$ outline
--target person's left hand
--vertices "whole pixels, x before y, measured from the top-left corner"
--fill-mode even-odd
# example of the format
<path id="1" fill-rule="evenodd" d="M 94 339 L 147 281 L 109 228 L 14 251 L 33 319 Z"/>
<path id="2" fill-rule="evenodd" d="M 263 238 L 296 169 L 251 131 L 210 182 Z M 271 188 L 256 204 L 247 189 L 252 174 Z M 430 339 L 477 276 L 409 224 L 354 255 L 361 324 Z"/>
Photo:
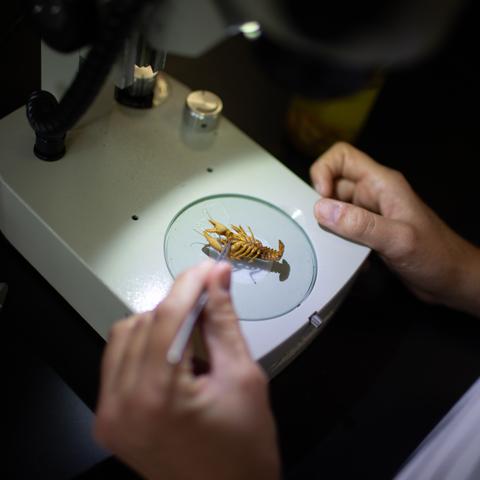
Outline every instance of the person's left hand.
<path id="1" fill-rule="evenodd" d="M 279 478 L 279 459 L 274 422 L 269 406 L 266 377 L 250 356 L 231 302 L 229 290 L 231 269 L 225 262 L 215 266 L 210 261 L 184 272 L 177 280 L 168 296 L 154 311 L 134 316 L 119 322 L 113 327 L 102 365 L 101 386 L 94 433 L 98 441 L 139 473 L 149 479 L 175 480 L 179 479 L 270 480 Z M 197 376 L 192 372 L 191 355 L 187 353 L 179 366 L 170 366 L 166 360 L 166 353 L 177 330 L 205 286 L 208 290 L 209 299 L 201 319 L 202 334 L 209 356 L 210 368 L 207 373 Z"/>

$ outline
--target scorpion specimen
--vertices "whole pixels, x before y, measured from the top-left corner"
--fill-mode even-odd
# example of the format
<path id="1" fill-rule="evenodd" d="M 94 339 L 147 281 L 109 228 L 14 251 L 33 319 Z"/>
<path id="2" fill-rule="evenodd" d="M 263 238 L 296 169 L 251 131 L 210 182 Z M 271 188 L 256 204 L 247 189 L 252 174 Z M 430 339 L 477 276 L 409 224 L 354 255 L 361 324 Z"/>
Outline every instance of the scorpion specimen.
<path id="1" fill-rule="evenodd" d="M 264 246 L 254 235 L 250 227 L 247 227 L 250 235 L 246 232 L 242 226 L 231 225 L 231 229 L 216 220 L 209 219 L 209 221 L 214 228 L 204 229 L 202 234 L 211 246 L 216 250 L 220 252 L 227 242 L 231 243 L 229 257 L 233 259 L 240 260 L 248 259 L 250 263 L 256 259 L 270 261 L 277 261 L 282 258 L 285 246 L 281 240 L 278 241 L 278 250 Z M 217 234 L 216 238 L 210 234 Z"/>

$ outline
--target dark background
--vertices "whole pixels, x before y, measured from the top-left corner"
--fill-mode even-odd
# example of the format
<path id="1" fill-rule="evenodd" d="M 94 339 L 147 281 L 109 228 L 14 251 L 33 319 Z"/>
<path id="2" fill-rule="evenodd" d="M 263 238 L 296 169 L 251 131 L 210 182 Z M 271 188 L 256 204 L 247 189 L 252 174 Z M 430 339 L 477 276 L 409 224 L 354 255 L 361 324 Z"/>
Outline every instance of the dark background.
<path id="1" fill-rule="evenodd" d="M 271 382 L 271 397 L 278 428 L 285 468 L 291 478 L 362 479 L 390 479 L 414 448 L 480 374 L 480 326 L 477 319 L 440 307 L 425 305 L 413 298 L 373 254 L 350 294 L 328 327 L 293 364 Z M 4 391 L 3 423 L 7 448 L 7 479 L 134 478 L 132 473 L 95 446 L 90 434 L 103 342 L 93 331 L 0 234 L 0 280 L 9 283 L 9 296 L 0 317 L 3 328 L 2 341 Z M 402 170 L 418 193 L 456 230 L 475 243 L 480 244 L 478 185 L 478 119 L 479 75 L 476 31 L 479 17 L 473 1 L 445 43 L 427 60 L 399 71 L 391 71 L 356 144 L 382 163 Z M 273 83 L 256 64 L 247 43 L 235 37 L 196 61 L 169 57 L 166 71 L 193 88 L 210 88 L 224 99 L 226 117 L 308 182 L 310 160 L 297 153 L 290 145 L 284 132 L 284 119 L 291 93 Z M 19 5 L 4 5 L 0 20 L 0 117 L 23 104 L 29 92 L 39 86 L 39 43 L 22 17 Z"/>

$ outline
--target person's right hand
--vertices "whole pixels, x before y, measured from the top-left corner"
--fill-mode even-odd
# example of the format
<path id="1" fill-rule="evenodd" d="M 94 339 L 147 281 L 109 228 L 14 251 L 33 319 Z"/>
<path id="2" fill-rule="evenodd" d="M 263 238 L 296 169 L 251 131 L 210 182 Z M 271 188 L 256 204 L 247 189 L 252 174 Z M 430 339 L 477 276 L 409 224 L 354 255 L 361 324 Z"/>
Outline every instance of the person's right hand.
<path id="1" fill-rule="evenodd" d="M 194 478 L 200 480 L 277 480 L 280 476 L 280 461 L 276 438 L 276 430 L 268 398 L 267 377 L 250 354 L 231 300 L 230 291 L 231 267 L 226 261 L 216 265 L 210 260 L 183 272 L 175 281 L 168 295 L 153 311 L 131 316 L 114 324 L 102 363 L 101 385 L 95 425 L 95 436 L 99 442 L 136 471 L 150 480 L 158 479 L 183 480 Z M 208 300 L 199 323 L 201 338 L 208 354 L 209 370 L 198 375 L 192 365 L 193 348 L 188 348 L 178 366 L 167 362 L 167 353 L 176 333 L 203 290 L 208 291 Z"/>
<path id="2" fill-rule="evenodd" d="M 338 142 L 311 166 L 310 173 L 313 184 L 322 197 L 315 205 L 315 215 L 319 223 L 330 230 L 344 237 L 368 246 L 377 251 L 389 267 L 399 274 L 408 287 L 420 298 L 426 301 L 445 304 L 480 316 L 480 249 L 466 241 L 452 230 L 417 196 L 401 173 L 381 165 L 351 145 Z"/>

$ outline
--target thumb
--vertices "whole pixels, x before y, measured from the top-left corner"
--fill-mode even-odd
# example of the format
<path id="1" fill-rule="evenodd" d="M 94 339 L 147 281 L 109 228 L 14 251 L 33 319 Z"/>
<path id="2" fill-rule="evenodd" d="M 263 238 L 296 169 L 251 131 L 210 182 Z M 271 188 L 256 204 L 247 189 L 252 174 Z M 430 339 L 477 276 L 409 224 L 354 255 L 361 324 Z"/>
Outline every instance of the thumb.
<path id="1" fill-rule="evenodd" d="M 203 337 L 209 356 L 212 372 L 221 374 L 230 369 L 243 360 L 251 361 L 251 357 L 240 327 L 237 315 L 232 304 L 230 293 L 231 265 L 225 262 L 220 262 L 210 273 L 207 284 L 209 298 L 204 311 L 202 326 Z"/>
<path id="2" fill-rule="evenodd" d="M 319 223 L 335 233 L 341 236 L 369 247 L 378 252 L 387 258 L 396 254 L 395 250 L 400 246 L 399 239 L 404 238 L 406 233 L 406 225 L 398 221 L 390 219 L 384 217 L 357 206 L 335 200 L 322 198 L 315 204 L 314 211 L 316 219 Z"/>

